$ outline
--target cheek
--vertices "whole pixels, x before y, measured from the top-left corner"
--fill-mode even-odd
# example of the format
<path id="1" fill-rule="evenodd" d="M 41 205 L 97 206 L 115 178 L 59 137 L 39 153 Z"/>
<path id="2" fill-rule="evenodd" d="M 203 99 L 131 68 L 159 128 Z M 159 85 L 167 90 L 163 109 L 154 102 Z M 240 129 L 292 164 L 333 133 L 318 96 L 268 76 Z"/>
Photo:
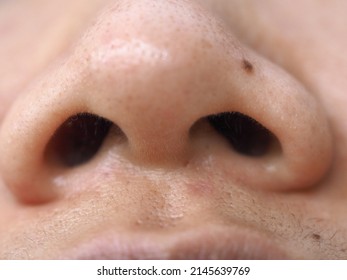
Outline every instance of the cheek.
<path id="1" fill-rule="evenodd" d="M 68 3 L 53 1 L 45 3 L 37 3 L 30 1 L 23 3 L 16 3 L 13 1 L 7 1 L 1 4 L 0 19 L 0 34 L 1 38 L 0 53 L 0 59 L 1 63 L 0 70 L 0 112 L 0 122 L 4 118 L 8 110 L 16 98 L 24 92 L 26 87 L 32 83 L 40 75 L 46 71 L 48 66 L 69 47 L 71 43 L 81 32 L 90 18 L 100 7 L 101 1 L 91 1 L 87 4 L 78 0 L 73 3 Z M 78 11 L 79 17 L 71 16 Z"/>

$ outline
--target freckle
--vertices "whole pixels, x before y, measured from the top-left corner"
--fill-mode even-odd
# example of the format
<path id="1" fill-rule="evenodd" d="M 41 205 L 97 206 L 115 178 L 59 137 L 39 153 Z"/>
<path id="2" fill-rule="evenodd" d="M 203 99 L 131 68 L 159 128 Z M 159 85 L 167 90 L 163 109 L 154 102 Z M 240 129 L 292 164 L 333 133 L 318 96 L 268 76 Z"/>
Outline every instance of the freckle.
<path id="1" fill-rule="evenodd" d="M 317 240 L 317 241 L 321 239 L 321 236 L 318 234 L 312 234 L 312 238 L 315 240 Z"/>
<path id="2" fill-rule="evenodd" d="M 244 70 L 248 73 L 250 74 L 253 73 L 254 67 L 253 69 L 253 65 L 247 60 L 245 59 L 244 58 L 242 62 Z"/>
<path id="3" fill-rule="evenodd" d="M 208 49 L 212 48 L 212 44 L 207 40 L 202 40 L 202 42 L 201 42 L 203 47 L 207 49 Z"/>

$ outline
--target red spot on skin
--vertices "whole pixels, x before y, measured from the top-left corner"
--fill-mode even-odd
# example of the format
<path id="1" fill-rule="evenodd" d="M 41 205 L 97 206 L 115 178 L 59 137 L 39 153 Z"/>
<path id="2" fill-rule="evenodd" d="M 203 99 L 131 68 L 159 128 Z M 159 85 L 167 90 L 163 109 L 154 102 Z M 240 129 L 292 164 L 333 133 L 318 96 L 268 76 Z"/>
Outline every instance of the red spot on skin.
<path id="1" fill-rule="evenodd" d="M 213 189 L 210 184 L 207 183 L 202 181 L 200 181 L 193 183 L 189 183 L 187 186 L 189 190 L 193 195 L 202 196 L 210 195 L 213 193 Z"/>

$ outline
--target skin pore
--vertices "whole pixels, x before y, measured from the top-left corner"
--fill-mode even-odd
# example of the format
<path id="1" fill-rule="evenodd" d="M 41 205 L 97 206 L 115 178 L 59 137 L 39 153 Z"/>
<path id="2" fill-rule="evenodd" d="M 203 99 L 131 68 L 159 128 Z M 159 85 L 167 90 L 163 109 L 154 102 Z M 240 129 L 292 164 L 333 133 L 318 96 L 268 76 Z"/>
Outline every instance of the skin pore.
<path id="1" fill-rule="evenodd" d="M 4 1 L 0 3 L 0 178 L 0 259 L 123 258 L 272 258 L 299 259 L 347 259 L 347 222 L 345 216 L 347 209 L 347 144 L 346 101 L 347 75 L 345 2 L 337 0 L 327 2 L 310 0 L 295 3 L 291 1 L 227 0 L 157 0 L 125 1 L 119 0 Z M 259 140 L 240 150 L 228 142 L 224 132 L 213 127 L 213 115 L 219 129 L 227 117 L 215 118 L 226 112 L 239 112 L 251 118 L 270 133 L 269 148 L 257 155 L 250 151 Z M 81 136 L 68 128 L 74 125 L 70 118 L 79 121 L 89 117 L 92 124 L 97 115 L 111 122 L 110 128 L 99 119 L 98 129 L 108 130 L 99 149 L 84 159 L 67 138 Z M 88 139 L 99 135 L 93 126 Z M 231 134 L 244 142 L 249 138 Z M 88 130 L 81 124 L 81 134 Z"/>

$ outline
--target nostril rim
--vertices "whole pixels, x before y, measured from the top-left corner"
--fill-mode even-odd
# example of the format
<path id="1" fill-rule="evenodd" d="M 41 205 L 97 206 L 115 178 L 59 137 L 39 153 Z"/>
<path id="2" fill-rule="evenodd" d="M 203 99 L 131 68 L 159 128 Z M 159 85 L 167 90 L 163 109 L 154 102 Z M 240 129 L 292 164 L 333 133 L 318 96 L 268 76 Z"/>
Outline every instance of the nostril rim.
<path id="1" fill-rule="evenodd" d="M 226 112 L 209 116 L 207 118 L 209 122 L 216 131 L 228 140 L 235 150 L 241 154 L 248 156 L 259 157 L 263 156 L 267 154 L 276 147 L 278 147 L 279 143 L 276 137 L 266 128 L 254 119 L 248 116 L 238 112 Z"/>
<path id="2" fill-rule="evenodd" d="M 88 113 L 79 113 L 68 118 L 55 132 L 46 148 L 46 157 L 67 167 L 73 167 L 87 162 L 95 156 L 102 145 L 112 126 L 116 126 L 112 122 L 102 117 Z"/>

